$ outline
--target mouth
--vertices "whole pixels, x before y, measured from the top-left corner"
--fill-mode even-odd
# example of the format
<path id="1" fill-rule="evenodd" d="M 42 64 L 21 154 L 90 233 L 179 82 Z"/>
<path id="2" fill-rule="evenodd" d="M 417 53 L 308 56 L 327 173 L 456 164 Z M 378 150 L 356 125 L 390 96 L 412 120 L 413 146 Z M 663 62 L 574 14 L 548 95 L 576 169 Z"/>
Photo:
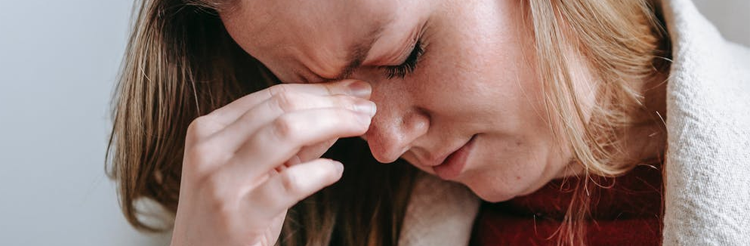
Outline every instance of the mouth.
<path id="1" fill-rule="evenodd" d="M 445 159 L 441 164 L 432 167 L 436 175 L 445 180 L 455 180 L 462 172 L 465 166 L 473 148 L 476 136 L 477 135 L 473 135 L 469 141 L 460 148 L 449 155 Z"/>

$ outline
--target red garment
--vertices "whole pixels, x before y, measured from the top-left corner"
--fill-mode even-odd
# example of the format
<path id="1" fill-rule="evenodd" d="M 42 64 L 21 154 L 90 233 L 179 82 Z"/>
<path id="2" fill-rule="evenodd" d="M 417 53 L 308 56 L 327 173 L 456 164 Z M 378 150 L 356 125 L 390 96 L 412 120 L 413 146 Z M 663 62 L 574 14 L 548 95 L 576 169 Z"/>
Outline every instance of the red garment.
<path id="1" fill-rule="evenodd" d="M 589 189 L 591 195 L 590 214 L 584 222 L 587 226 L 586 241 L 587 245 L 636 245 L 640 246 L 659 245 L 661 240 L 662 177 L 661 170 L 656 167 L 643 165 L 637 167 L 623 176 L 601 181 L 603 186 L 612 186 L 604 189 L 595 185 Z M 471 245 L 556 245 L 557 237 L 553 236 L 558 229 L 570 203 L 573 193 L 571 188 L 578 179 L 572 178 L 565 183 L 561 180 L 554 180 L 539 190 L 527 196 L 515 198 L 509 201 L 494 204 L 484 203 L 474 225 Z"/>

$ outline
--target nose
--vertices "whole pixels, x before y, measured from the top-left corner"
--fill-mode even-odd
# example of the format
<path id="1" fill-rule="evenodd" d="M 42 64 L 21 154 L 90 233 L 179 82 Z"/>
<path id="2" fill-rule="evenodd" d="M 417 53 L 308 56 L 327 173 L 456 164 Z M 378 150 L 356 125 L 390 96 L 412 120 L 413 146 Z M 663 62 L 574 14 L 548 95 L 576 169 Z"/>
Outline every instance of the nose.
<path id="1" fill-rule="evenodd" d="M 364 137 L 367 141 L 371 151 L 376 160 L 382 163 L 388 163 L 396 161 L 400 156 L 411 148 L 416 139 L 426 134 L 429 128 L 430 122 L 430 118 L 426 111 L 414 106 L 414 104 L 408 96 L 404 96 L 402 90 L 401 92 L 382 94 L 374 87 L 371 99 L 375 102 L 378 107 L 378 111 L 374 117 L 368 131 Z"/>

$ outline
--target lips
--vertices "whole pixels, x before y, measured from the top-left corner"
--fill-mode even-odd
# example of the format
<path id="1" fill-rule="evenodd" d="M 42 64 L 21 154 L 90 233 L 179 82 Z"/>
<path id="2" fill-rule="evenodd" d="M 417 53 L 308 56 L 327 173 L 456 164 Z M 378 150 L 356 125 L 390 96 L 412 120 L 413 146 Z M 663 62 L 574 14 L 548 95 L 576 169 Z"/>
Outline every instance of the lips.
<path id="1" fill-rule="evenodd" d="M 443 164 L 447 158 L 457 150 L 456 148 L 456 150 L 449 152 L 443 155 L 441 156 L 443 157 L 433 159 L 428 161 L 421 161 L 421 162 L 423 166 L 432 167 L 430 168 L 435 167 Z M 463 146 L 464 145 L 460 146 L 463 147 Z"/>
<path id="2" fill-rule="evenodd" d="M 463 142 L 463 144 L 459 146 L 454 148 L 450 151 L 443 152 L 443 154 L 438 158 L 419 158 L 419 163 L 423 166 L 431 168 L 434 167 L 438 166 L 443 164 L 448 157 L 457 151 L 461 148 L 467 144 Z M 438 156 L 436 155 L 427 155 L 430 156 Z"/>
<path id="3" fill-rule="evenodd" d="M 475 134 L 471 139 L 460 148 L 441 159 L 442 161 L 437 165 L 430 165 L 433 169 L 436 175 L 443 179 L 448 180 L 453 180 L 457 178 L 461 173 L 466 164 L 468 158 L 471 152 L 476 136 Z"/>

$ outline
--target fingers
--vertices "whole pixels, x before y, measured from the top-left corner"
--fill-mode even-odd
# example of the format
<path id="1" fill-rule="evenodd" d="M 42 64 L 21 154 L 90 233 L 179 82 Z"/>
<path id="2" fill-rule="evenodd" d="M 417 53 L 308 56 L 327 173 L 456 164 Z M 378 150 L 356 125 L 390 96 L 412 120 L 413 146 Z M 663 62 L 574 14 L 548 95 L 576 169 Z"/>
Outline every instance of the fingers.
<path id="1" fill-rule="evenodd" d="M 231 242 L 238 245 L 259 240 L 271 243 L 276 240 L 283 221 L 285 211 L 295 203 L 341 178 L 343 167 L 340 163 L 325 159 L 318 159 L 338 138 L 363 135 L 367 130 L 376 111 L 374 103 L 368 101 L 371 91 L 369 84 L 357 81 L 344 81 L 332 83 L 299 85 L 280 85 L 247 96 L 193 121 L 188 129 L 182 167 L 183 182 L 175 225 L 175 235 L 181 238 L 191 234 L 200 239 L 202 234 L 209 241 L 195 243 L 202 244 L 209 242 Z M 283 165 L 286 163 L 298 163 L 294 165 Z"/>
<path id="2" fill-rule="evenodd" d="M 285 114 L 277 118 L 271 123 L 265 125 L 246 141 L 222 171 L 239 176 L 234 180 L 255 179 L 260 174 L 264 174 L 293 157 L 301 150 L 303 146 L 308 146 L 338 138 L 358 136 L 364 134 L 368 130 L 374 111 L 367 114 L 340 108 L 328 108 L 297 111 Z"/>
<path id="3" fill-rule="evenodd" d="M 316 159 L 320 158 L 337 140 L 337 139 L 330 140 L 318 143 L 311 146 L 305 146 L 293 157 L 287 163 L 288 166 L 294 165 L 303 162 L 307 162 Z"/>
<path id="4" fill-rule="evenodd" d="M 240 117 L 249 109 L 254 107 L 262 102 L 266 101 L 275 96 L 281 94 L 289 93 L 296 94 L 308 94 L 320 96 L 349 95 L 369 99 L 371 88 L 366 82 L 354 80 L 343 80 L 338 82 L 328 83 L 304 84 L 284 84 L 276 85 L 238 99 L 223 107 L 218 109 L 211 113 L 221 120 L 225 125 L 235 121 Z"/>
<path id="5" fill-rule="evenodd" d="M 245 214 L 251 218 L 257 218 L 269 220 L 282 213 L 299 201 L 328 186 L 334 183 L 340 179 L 342 175 L 344 167 L 341 163 L 328 159 L 317 159 L 310 162 L 302 163 L 285 169 L 279 173 L 270 177 L 267 181 L 251 191 L 244 196 L 245 203 L 242 207 L 247 210 Z"/>
<path id="6" fill-rule="evenodd" d="M 244 142 L 263 126 L 271 123 L 275 120 L 283 115 L 297 111 L 318 108 L 340 108 L 355 111 L 366 114 L 374 114 L 375 106 L 373 102 L 363 99 L 350 96 L 341 95 L 333 96 L 319 96 L 310 94 L 298 93 L 283 93 L 275 96 L 246 111 L 239 119 L 214 134 L 215 142 L 223 144 L 226 150 L 237 151 Z"/>

